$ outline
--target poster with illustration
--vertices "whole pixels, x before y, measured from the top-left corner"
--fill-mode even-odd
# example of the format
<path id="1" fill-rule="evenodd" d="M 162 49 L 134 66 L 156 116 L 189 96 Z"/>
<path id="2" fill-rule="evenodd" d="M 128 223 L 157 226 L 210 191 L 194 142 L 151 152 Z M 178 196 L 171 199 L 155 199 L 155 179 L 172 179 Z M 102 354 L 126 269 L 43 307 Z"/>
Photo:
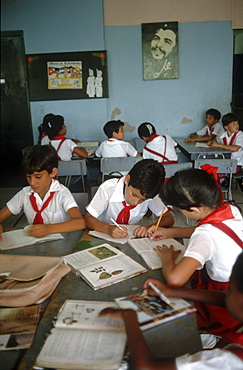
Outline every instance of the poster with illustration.
<path id="1" fill-rule="evenodd" d="M 178 63 L 178 22 L 164 22 L 162 23 L 146 23 L 142 24 L 142 43 L 143 65 L 143 79 L 146 80 L 171 79 L 179 78 Z"/>
<path id="2" fill-rule="evenodd" d="M 48 89 L 82 89 L 83 85 L 82 76 L 82 61 L 52 61 L 47 63 L 48 85 Z"/>

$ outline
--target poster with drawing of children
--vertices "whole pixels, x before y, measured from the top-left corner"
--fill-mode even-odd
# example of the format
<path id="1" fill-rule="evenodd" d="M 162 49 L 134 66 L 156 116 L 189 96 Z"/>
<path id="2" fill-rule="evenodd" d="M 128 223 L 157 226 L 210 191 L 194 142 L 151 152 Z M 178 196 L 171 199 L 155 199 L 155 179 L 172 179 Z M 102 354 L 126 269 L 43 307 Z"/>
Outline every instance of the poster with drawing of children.
<path id="1" fill-rule="evenodd" d="M 82 61 L 57 61 L 55 62 L 47 62 L 48 85 L 48 89 L 83 89 L 82 70 Z"/>

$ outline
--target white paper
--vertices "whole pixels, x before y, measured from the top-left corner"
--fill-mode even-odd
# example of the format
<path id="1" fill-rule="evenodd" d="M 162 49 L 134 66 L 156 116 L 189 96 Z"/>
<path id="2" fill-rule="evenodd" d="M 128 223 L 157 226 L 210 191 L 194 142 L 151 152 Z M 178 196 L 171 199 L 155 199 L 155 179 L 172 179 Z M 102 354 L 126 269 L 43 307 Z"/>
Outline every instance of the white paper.
<path id="1" fill-rule="evenodd" d="M 124 244 L 129 240 L 127 239 L 135 238 L 134 234 L 134 230 L 140 225 L 119 225 L 122 227 L 126 228 L 128 233 L 128 237 L 127 235 L 126 237 L 117 239 L 113 238 L 106 233 L 95 231 L 93 230 L 89 231 L 89 234 L 95 237 L 109 241 L 115 242 L 117 243 Z"/>
<path id="2" fill-rule="evenodd" d="M 195 147 L 207 148 L 211 148 L 210 147 L 206 142 L 196 142 Z"/>

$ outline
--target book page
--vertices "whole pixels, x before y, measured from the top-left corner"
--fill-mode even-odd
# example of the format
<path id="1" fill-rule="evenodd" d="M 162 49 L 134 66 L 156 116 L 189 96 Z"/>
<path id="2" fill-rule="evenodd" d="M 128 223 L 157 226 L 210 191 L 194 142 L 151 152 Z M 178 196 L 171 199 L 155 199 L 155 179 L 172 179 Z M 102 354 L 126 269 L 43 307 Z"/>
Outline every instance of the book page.
<path id="1" fill-rule="evenodd" d="M 124 280 L 127 278 L 143 273 L 147 271 L 143 266 L 136 262 L 128 256 L 122 253 L 118 258 L 108 260 L 104 260 L 96 263 L 91 266 L 85 267 L 79 270 L 82 277 L 95 289 L 99 289 Z"/>
<path id="2" fill-rule="evenodd" d="M 73 369 L 86 370 L 90 369 L 97 370 L 97 369 L 112 370 L 119 367 L 122 360 L 126 341 L 126 336 L 124 332 L 118 332 L 96 331 L 56 329 L 55 327 L 48 337 L 38 357 L 37 356 L 36 366 L 63 369 Z"/>
<path id="3" fill-rule="evenodd" d="M 123 321 L 117 320 L 110 317 L 98 317 L 99 312 L 103 309 L 108 307 L 117 308 L 117 305 L 113 302 L 88 301 L 76 300 L 66 300 L 59 312 L 55 326 L 59 328 L 76 329 L 102 330 L 119 331 L 124 331 L 124 326 Z"/>
<path id="4" fill-rule="evenodd" d="M 124 244 L 129 240 L 127 239 L 135 238 L 134 234 L 134 230 L 140 225 L 121 225 L 119 226 L 127 228 L 128 236 L 125 236 L 127 237 L 117 239 L 113 238 L 106 233 L 104 233 L 96 231 L 93 230 L 89 231 L 89 234 L 98 238 L 104 239 L 105 240 L 114 242 Z"/>
<path id="5" fill-rule="evenodd" d="M 207 148 L 211 148 L 210 147 L 206 142 L 196 142 L 195 147 Z"/>
<path id="6" fill-rule="evenodd" d="M 111 246 L 108 244 L 101 244 L 101 245 L 87 249 L 87 250 L 82 251 L 67 255 L 64 257 L 64 261 L 72 267 L 77 270 L 79 270 L 85 266 L 88 266 L 99 261 L 110 259 L 123 254 L 123 253 L 116 248 Z"/>

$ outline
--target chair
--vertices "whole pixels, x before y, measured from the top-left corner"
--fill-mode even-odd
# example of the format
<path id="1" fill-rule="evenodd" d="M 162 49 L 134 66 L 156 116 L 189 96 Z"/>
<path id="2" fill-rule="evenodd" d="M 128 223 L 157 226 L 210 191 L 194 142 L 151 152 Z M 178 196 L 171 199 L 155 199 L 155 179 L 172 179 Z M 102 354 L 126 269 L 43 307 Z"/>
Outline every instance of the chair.
<path id="1" fill-rule="evenodd" d="M 189 168 L 192 168 L 193 165 L 192 162 L 184 162 L 182 163 L 168 164 L 164 164 L 165 171 L 165 175 L 166 179 L 168 179 L 174 175 L 177 171 Z"/>
<path id="2" fill-rule="evenodd" d="M 199 154 L 197 159 L 218 159 L 222 158 L 220 159 L 225 159 L 225 157 L 223 153 L 216 153 L 214 154 Z"/>
<path id="3" fill-rule="evenodd" d="M 217 173 L 230 175 L 229 176 L 229 184 L 227 187 L 221 186 L 223 194 L 224 193 L 226 193 L 226 197 L 230 200 L 232 200 L 232 174 L 236 172 L 237 164 L 237 160 L 233 159 L 196 159 L 194 163 L 194 167 L 196 168 L 200 168 L 201 166 L 206 164 L 210 164 L 211 166 L 218 167 Z"/>
<path id="4" fill-rule="evenodd" d="M 88 205 L 89 201 L 89 197 L 88 193 L 72 193 L 73 196 L 77 204 L 82 215 L 86 212 L 86 206 Z"/>
<path id="5" fill-rule="evenodd" d="M 59 160 L 58 167 L 58 173 L 57 177 L 65 176 L 66 177 L 64 185 L 69 188 L 72 176 L 81 176 L 82 180 L 83 190 L 85 193 L 85 187 L 84 176 L 87 176 L 87 167 L 85 159 L 81 159 L 83 160 L 60 161 Z"/>
<path id="6" fill-rule="evenodd" d="M 114 173 L 116 173 L 120 175 L 120 172 L 129 172 L 132 167 L 139 161 L 143 159 L 142 157 L 105 157 L 100 159 L 100 170 L 102 175 L 102 179 L 101 182 L 103 182 L 105 177 L 105 175 L 110 175 Z"/>

